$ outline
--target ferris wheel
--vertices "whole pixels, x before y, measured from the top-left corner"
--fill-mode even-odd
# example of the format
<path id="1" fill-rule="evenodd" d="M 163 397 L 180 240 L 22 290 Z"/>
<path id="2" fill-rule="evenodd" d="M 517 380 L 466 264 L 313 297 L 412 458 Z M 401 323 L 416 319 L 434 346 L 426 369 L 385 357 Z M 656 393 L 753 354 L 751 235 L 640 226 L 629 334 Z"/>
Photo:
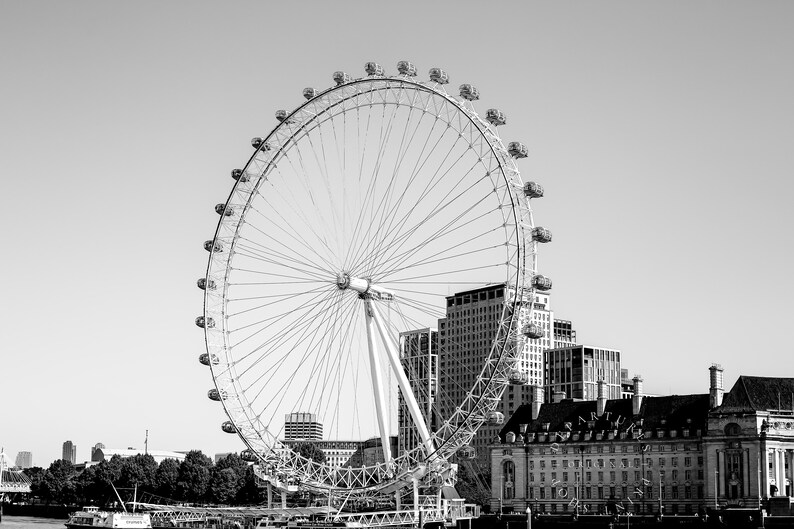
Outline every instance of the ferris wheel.
<path id="1" fill-rule="evenodd" d="M 515 160 L 527 156 L 527 148 L 517 141 L 504 145 L 496 129 L 507 122 L 503 112 L 489 108 L 482 117 L 473 107 L 480 94 L 473 85 L 463 84 L 457 97 L 447 93 L 448 73 L 436 67 L 430 70 L 428 82 L 419 79 L 412 63 L 399 61 L 396 75 L 387 75 L 377 63 L 366 63 L 366 76 L 356 79 L 341 71 L 332 75 L 336 85 L 324 90 L 303 89 L 304 102 L 293 111 L 277 110 L 277 124 L 267 136 L 252 139 L 253 154 L 244 166 L 231 172 L 234 183 L 228 199 L 214 208 L 220 216 L 214 236 L 203 245 L 210 255 L 206 275 L 197 282 L 204 291 L 204 311 L 195 324 L 204 329 L 207 349 L 199 361 L 210 368 L 214 383 L 208 398 L 221 402 L 228 417 L 221 429 L 242 438 L 247 450 L 274 483 L 298 483 L 312 490 L 381 491 L 393 489 L 411 478 L 442 479 L 454 454 L 466 447 L 481 424 L 501 419 L 496 411 L 506 384 L 523 380 L 516 368 L 525 341 L 543 334 L 530 320 L 534 291 L 550 289 L 550 281 L 537 273 L 536 246 L 551 239 L 550 231 L 535 226 L 529 200 L 544 195 L 540 184 L 522 182 Z M 443 331 L 447 309 L 455 294 L 487 285 L 505 285 L 495 328 L 481 337 L 488 352 L 483 364 L 473 365 L 451 353 L 463 338 Z M 297 413 L 310 415 L 328 440 L 381 440 L 377 460 L 317 461 L 301 456 L 287 440 L 285 418 Z M 433 329 L 444 361 L 425 368 L 407 362 L 407 336 L 419 329 Z M 410 449 L 394 450 L 391 440 L 399 425 L 410 424 L 418 441 Z M 461 393 L 445 389 L 438 378 L 460 385 L 466 379 L 474 382 Z"/>

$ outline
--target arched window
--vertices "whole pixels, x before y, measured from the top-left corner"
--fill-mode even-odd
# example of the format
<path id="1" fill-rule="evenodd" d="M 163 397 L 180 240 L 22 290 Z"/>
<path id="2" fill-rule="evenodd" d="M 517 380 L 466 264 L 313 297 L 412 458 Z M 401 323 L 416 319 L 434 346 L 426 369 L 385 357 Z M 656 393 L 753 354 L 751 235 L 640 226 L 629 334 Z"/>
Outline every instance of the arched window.
<path id="1" fill-rule="evenodd" d="M 514 498 L 515 482 L 515 466 L 513 461 L 508 460 L 503 463 L 503 499 L 510 500 Z"/>
<path id="2" fill-rule="evenodd" d="M 741 431 L 741 427 L 736 423 L 729 423 L 724 427 L 724 432 L 726 436 L 736 436 L 740 435 Z"/>

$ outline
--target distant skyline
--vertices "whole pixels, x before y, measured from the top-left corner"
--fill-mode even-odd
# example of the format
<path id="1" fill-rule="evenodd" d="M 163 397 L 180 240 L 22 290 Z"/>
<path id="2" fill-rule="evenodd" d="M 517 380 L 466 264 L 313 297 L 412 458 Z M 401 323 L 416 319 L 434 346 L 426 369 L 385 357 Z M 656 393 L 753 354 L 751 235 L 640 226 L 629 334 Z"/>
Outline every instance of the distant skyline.
<path id="1" fill-rule="evenodd" d="M 143 447 L 146 429 L 151 450 L 201 450 L 207 455 L 244 449 L 238 437 L 221 432 L 222 407 L 206 398 L 213 381 L 196 359 L 204 350 L 203 333 L 192 322 L 202 311 L 202 294 L 194 284 L 206 271 L 207 255 L 201 244 L 211 237 L 218 217 L 213 209 L 231 190 L 230 170 L 245 163 L 251 153 L 250 137 L 266 135 L 275 125 L 274 111 L 299 106 L 304 86 L 329 87 L 336 69 L 363 77 L 365 61 L 377 61 L 393 74 L 400 59 L 415 62 L 423 80 L 436 65 L 449 72 L 451 93 L 464 81 L 480 88 L 478 111 L 497 107 L 509 116 L 500 137 L 529 145 L 529 157 L 519 163 L 523 177 L 543 184 L 547 195 L 537 204 L 536 221 L 554 232 L 554 242 L 541 248 L 540 269 L 554 281 L 553 301 L 557 317 L 574 321 L 580 342 L 622 350 L 622 367 L 643 375 L 646 391 L 658 395 L 708 392 L 708 366 L 716 361 L 724 366 L 726 391 L 739 375 L 794 376 L 781 336 L 791 320 L 794 276 L 791 272 L 794 180 L 794 68 L 792 64 L 794 3 L 781 1 L 626 2 L 402 2 L 399 12 L 384 4 L 360 1 L 308 4 L 248 2 L 59 2 L 36 0 L 0 3 L 0 70 L 5 74 L 0 89 L 0 171 L 5 202 L 0 215 L 8 228 L 0 270 L 5 281 L 0 317 L 4 329 L 0 442 L 8 455 L 30 450 L 34 465 L 45 466 L 60 457 L 64 439 L 78 445 L 77 461 L 90 460 L 90 447 L 101 441 L 110 448 Z"/>

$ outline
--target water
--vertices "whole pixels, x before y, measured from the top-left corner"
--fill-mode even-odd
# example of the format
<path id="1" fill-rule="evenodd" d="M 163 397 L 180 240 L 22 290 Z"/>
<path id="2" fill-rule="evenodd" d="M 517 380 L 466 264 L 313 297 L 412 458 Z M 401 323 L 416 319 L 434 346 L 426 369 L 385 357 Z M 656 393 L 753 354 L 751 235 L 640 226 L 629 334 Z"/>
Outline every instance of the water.
<path id="1" fill-rule="evenodd" d="M 30 517 L 20 516 L 13 516 L 3 515 L 2 520 L 0 523 L 0 529 L 65 529 L 64 520 L 49 518 Z"/>

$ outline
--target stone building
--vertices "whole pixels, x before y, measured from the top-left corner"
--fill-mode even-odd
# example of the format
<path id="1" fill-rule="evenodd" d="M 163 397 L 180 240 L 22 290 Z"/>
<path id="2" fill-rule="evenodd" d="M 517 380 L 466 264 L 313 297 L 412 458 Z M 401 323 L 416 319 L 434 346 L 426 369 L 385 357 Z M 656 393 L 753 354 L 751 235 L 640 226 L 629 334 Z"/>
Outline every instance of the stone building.
<path id="1" fill-rule="evenodd" d="M 539 512 L 620 512 L 680 514 L 702 511 L 707 507 L 720 506 L 770 507 L 770 500 L 781 513 L 790 510 L 794 444 L 793 378 L 740 377 L 730 392 L 724 395 L 721 366 L 711 366 L 709 394 L 644 396 L 641 377 L 634 377 L 632 399 L 606 399 L 606 384 L 600 383 L 597 401 L 576 401 L 568 399 L 555 403 L 544 403 L 543 387 L 534 387 L 531 402 L 523 405 L 511 416 L 490 448 L 492 476 L 492 509 L 523 512 L 528 506 Z"/>

